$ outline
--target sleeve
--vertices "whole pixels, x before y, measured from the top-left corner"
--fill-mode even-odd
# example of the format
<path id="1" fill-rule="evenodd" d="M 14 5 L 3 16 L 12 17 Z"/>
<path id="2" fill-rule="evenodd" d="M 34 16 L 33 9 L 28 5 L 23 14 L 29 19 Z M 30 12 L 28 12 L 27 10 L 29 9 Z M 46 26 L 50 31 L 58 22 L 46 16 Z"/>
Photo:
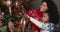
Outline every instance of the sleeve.
<path id="1" fill-rule="evenodd" d="M 31 17 L 30 16 L 30 21 L 34 23 L 34 24 L 40 28 L 44 28 L 42 26 L 44 23 L 35 19 Z"/>
<path id="2" fill-rule="evenodd" d="M 52 23 L 46 24 L 48 23 L 44 23 L 35 19 L 31 17 L 30 16 L 30 21 L 40 28 L 47 31 L 52 32 L 54 32 L 55 25 Z"/>
<path id="3" fill-rule="evenodd" d="M 31 16 L 32 16 L 32 11 L 27 12 L 28 15 Z"/>

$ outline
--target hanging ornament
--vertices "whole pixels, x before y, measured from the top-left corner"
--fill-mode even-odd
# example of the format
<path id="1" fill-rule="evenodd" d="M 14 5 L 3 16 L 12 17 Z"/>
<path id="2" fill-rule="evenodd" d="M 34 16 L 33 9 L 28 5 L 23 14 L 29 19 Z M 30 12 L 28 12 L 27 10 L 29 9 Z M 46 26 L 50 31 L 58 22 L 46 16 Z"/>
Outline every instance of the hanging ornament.
<path id="1" fill-rule="evenodd" d="M 10 5 L 11 3 L 11 1 L 9 0 L 7 0 L 7 4 Z"/>
<path id="2" fill-rule="evenodd" d="M 9 11 L 10 15 L 12 15 L 11 11 L 11 7 L 9 7 Z"/>
<path id="3" fill-rule="evenodd" d="M 2 5 L 4 5 L 8 7 L 11 6 L 12 2 L 9 0 L 5 0 L 7 1 L 3 0 L 2 3 Z"/>
<path id="4" fill-rule="evenodd" d="M 16 5 L 17 7 L 18 3 L 16 0 Z"/>

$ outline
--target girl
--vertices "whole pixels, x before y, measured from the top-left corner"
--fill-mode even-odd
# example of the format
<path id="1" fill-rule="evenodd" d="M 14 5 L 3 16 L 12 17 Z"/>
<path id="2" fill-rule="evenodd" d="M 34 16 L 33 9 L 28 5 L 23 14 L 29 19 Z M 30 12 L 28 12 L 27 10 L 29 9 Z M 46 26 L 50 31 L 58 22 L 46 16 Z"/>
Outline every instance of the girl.
<path id="1" fill-rule="evenodd" d="M 55 27 L 54 23 L 49 23 L 49 19 L 50 21 L 48 13 L 44 13 L 43 15 L 42 22 L 31 17 L 29 17 L 30 21 L 34 23 L 34 24 L 40 28 L 41 28 L 40 32 L 54 32 L 55 31 L 54 28 Z"/>

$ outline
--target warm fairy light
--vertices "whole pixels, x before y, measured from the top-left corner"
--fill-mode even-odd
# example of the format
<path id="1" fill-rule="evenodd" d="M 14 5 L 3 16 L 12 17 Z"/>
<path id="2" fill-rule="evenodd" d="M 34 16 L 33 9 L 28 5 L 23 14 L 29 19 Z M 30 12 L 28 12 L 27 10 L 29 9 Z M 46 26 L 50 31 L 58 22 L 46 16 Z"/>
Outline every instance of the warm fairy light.
<path id="1" fill-rule="evenodd" d="M 11 5 L 11 1 L 9 0 L 7 0 L 7 5 Z"/>
<path id="2" fill-rule="evenodd" d="M 4 15 L 4 12 L 2 12 L 2 15 Z"/>
<path id="3" fill-rule="evenodd" d="M 25 26 L 26 22 L 24 19 L 24 24 Z"/>
<path id="4" fill-rule="evenodd" d="M 9 12 L 11 16 L 11 7 L 9 7 Z"/>
<path id="5" fill-rule="evenodd" d="M 17 7 L 18 3 L 16 0 L 16 5 Z"/>

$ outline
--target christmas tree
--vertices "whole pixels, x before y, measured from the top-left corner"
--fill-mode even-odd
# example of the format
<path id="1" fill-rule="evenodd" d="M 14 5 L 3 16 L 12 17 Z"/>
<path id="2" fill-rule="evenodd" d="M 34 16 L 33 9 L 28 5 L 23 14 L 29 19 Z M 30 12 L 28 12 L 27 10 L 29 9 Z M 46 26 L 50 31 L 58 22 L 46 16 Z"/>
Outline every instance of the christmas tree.
<path id="1" fill-rule="evenodd" d="M 17 24 L 18 24 L 19 22 L 21 22 L 21 19 L 24 18 L 26 20 L 24 17 L 26 16 L 24 15 L 25 11 L 27 11 L 31 9 L 31 7 L 29 3 L 32 0 L 14 0 L 13 2 L 12 0 L 0 0 L 1 3 L 0 3 L 1 5 L 0 5 L 0 8 L 1 8 L 0 10 L 4 13 L 4 19 L 3 19 L 4 20 L 4 25 L 8 25 L 8 22 L 12 21 L 13 23 L 14 21 L 18 21 L 18 23 Z M 25 28 L 23 27 L 24 29 L 26 29 L 26 30 L 24 30 L 21 28 L 22 31 L 26 31 L 26 32 L 29 32 L 33 30 L 31 28 L 29 28 L 31 25 L 30 23 L 28 23 L 25 25 Z M 29 9 L 28 7 L 30 7 Z M 22 24 L 24 24 L 23 22 Z M 29 30 L 31 30 L 29 31 Z M 28 24 L 28 25 L 27 25 Z M 16 25 L 17 26 L 17 25 Z M 21 25 L 20 25 L 21 26 Z M 30 26 L 29 25 L 30 25 Z M 16 31 L 15 32 L 16 32 Z"/>

